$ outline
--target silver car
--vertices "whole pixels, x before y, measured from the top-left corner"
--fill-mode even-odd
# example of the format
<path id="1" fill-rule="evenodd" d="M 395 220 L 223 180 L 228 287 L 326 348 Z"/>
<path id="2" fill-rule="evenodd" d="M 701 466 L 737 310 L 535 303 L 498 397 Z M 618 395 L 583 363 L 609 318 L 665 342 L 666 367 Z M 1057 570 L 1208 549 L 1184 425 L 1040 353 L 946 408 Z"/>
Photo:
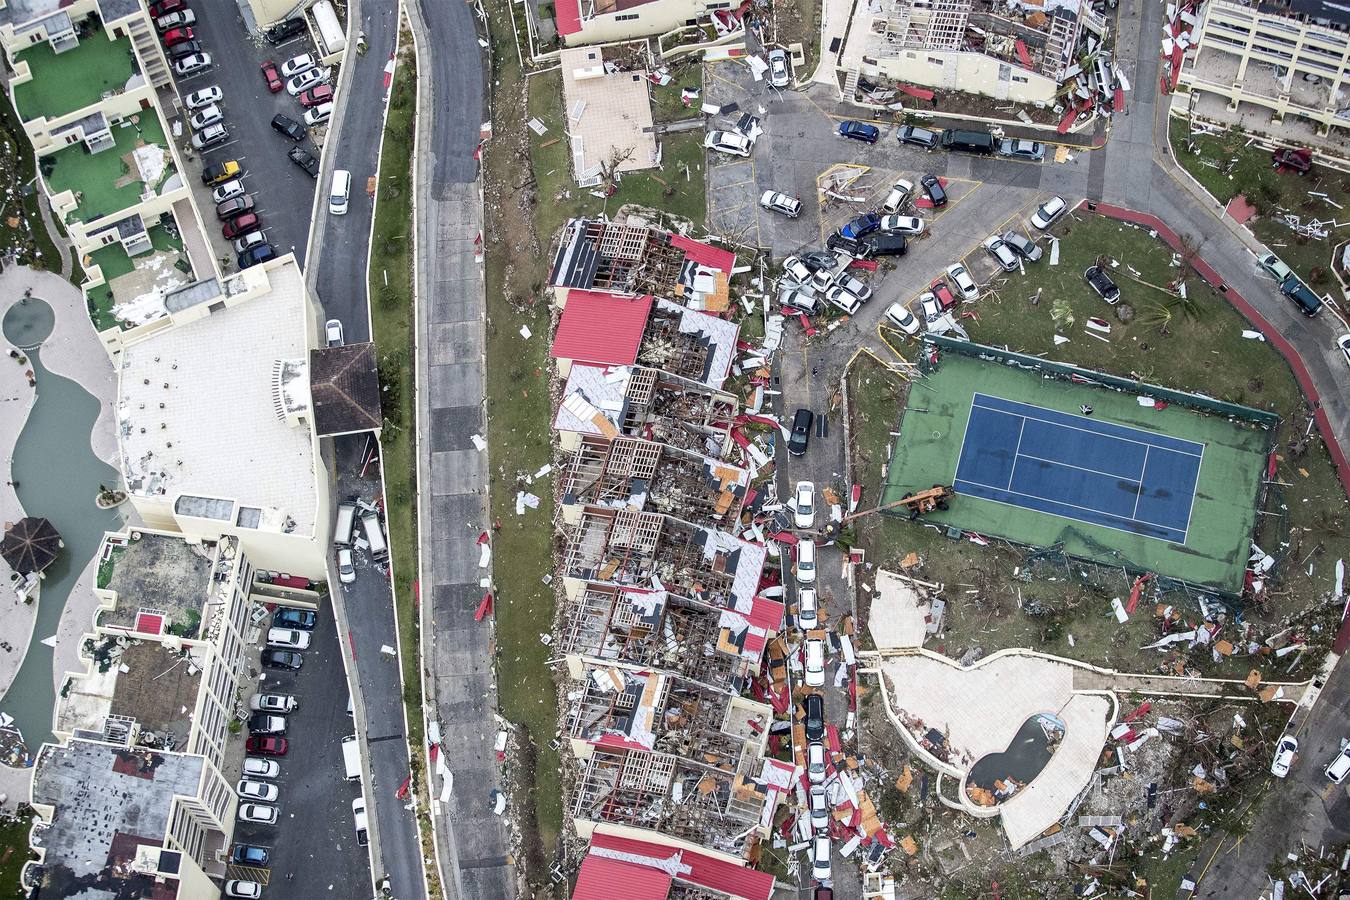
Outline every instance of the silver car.
<path id="1" fill-rule="evenodd" d="M 782 192 L 774 191 L 764 191 L 760 199 L 760 206 L 765 209 L 777 212 L 792 218 L 797 218 L 801 210 L 801 201 Z"/>
<path id="2" fill-rule="evenodd" d="M 791 70 L 786 51 L 780 48 L 775 48 L 768 53 L 769 75 L 769 82 L 773 87 L 781 89 L 788 87 L 791 82 Z"/>
<path id="3" fill-rule="evenodd" d="M 1005 272 L 1018 271 L 1019 265 L 1017 256 L 1005 241 L 999 235 L 993 235 L 984 240 L 982 245 Z"/>

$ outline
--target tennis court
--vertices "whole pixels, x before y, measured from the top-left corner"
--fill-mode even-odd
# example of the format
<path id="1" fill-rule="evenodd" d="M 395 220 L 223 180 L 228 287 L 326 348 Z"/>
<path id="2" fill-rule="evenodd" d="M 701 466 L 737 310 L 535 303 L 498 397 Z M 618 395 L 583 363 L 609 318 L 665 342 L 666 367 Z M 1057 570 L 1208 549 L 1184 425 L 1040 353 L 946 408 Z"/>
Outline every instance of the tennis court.
<path id="1" fill-rule="evenodd" d="M 953 484 L 956 492 L 1177 543 L 1185 543 L 1204 448 L 1203 444 L 985 394 L 975 392 Z"/>

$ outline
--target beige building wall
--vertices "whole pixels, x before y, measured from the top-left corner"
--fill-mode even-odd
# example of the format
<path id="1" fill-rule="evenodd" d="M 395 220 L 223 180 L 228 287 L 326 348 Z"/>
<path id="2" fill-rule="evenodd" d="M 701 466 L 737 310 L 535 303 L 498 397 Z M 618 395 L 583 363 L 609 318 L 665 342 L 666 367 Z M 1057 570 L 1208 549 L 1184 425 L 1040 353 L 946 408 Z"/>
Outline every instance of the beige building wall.
<path id="1" fill-rule="evenodd" d="M 915 85 L 974 93 L 1000 100 L 1022 103 L 1053 103 L 1058 87 L 1053 79 L 983 54 L 969 51 L 910 49 L 898 51 L 897 56 L 873 60 L 865 57 L 859 71 L 865 76 L 880 76 Z"/>
<path id="2" fill-rule="evenodd" d="M 582 11 L 581 29 L 576 33 L 562 36 L 563 44 L 570 46 L 624 41 L 660 35 L 707 15 L 712 11 L 730 9 L 735 5 L 725 0 L 651 0 L 638 6 L 587 17 L 587 0 L 580 0 Z"/>
<path id="3" fill-rule="evenodd" d="M 258 27 L 265 28 L 287 18 L 290 18 L 298 14 L 310 5 L 311 0 L 248 0 L 248 4 Z"/>

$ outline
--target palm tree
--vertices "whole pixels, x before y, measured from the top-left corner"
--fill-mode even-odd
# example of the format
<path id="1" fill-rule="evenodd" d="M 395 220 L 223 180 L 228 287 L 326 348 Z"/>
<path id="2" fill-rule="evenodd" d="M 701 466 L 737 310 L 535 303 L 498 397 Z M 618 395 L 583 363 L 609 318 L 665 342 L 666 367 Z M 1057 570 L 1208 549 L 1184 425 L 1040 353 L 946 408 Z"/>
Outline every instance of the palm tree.
<path id="1" fill-rule="evenodd" d="M 1156 327 L 1161 337 L 1169 334 L 1171 324 L 1174 318 L 1173 304 L 1156 302 L 1150 305 L 1140 312 L 1137 320 L 1140 324 L 1151 328 Z"/>

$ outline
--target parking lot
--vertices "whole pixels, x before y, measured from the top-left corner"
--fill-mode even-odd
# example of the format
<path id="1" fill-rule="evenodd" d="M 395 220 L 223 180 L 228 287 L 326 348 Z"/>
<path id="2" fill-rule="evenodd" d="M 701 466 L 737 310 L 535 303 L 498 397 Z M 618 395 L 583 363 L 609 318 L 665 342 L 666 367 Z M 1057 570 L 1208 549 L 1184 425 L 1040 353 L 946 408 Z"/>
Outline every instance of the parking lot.
<path id="1" fill-rule="evenodd" d="M 302 265 L 310 228 L 315 180 L 287 158 L 287 151 L 297 144 L 271 128 L 271 119 L 278 112 L 303 124 L 303 106 L 285 90 L 272 94 L 262 74 L 261 63 L 271 59 L 279 67 L 287 60 L 304 52 L 318 55 L 307 32 L 276 47 L 259 35 L 249 35 L 234 3 L 196 4 L 193 32 L 205 51 L 213 57 L 213 67 L 197 74 L 175 78 L 180 97 L 216 84 L 224 94 L 220 104 L 230 139 L 199 154 L 189 143 L 191 131 L 184 120 L 178 141 L 187 163 L 186 181 L 191 185 L 208 235 L 218 259 L 229 259 L 225 271 L 234 271 L 236 252 L 223 237 L 209 189 L 201 185 L 200 174 L 203 166 L 236 159 L 242 168 L 244 189 L 253 197 L 264 235 L 280 255 L 293 251 Z M 325 127 L 318 126 L 298 145 L 319 156 L 314 140 L 322 140 Z M 164 103 L 166 112 L 172 113 L 176 104 Z M 336 69 L 329 83 L 336 83 Z"/>
<path id="2" fill-rule="evenodd" d="M 271 857 L 269 869 L 230 866 L 227 876 L 274 885 L 263 895 L 279 897 L 326 896 L 368 896 L 372 890 L 367 849 L 357 844 L 351 803 L 361 792 L 360 782 L 346 782 L 340 741 L 355 729 L 347 713 L 348 695 L 339 642 L 330 605 L 325 597 L 299 672 L 263 668 L 256 691 L 293 694 L 298 700 L 298 709 L 286 716 L 288 753 L 275 758 L 281 768 L 277 778 L 279 819 L 277 826 L 237 822 L 234 841 L 267 847 Z M 262 623 L 264 641 L 271 616 Z M 234 782 L 239 774 L 227 773 Z"/>

